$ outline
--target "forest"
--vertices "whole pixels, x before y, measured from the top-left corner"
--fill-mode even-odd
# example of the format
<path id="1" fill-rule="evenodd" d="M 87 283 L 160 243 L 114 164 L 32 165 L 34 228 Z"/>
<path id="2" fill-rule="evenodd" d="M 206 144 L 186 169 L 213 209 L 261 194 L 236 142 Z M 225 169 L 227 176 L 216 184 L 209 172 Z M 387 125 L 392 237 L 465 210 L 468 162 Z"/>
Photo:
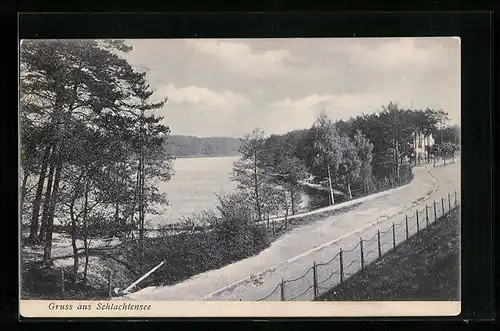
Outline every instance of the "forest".
<path id="1" fill-rule="evenodd" d="M 166 101 L 152 102 L 151 97 L 153 93 L 146 80 L 146 74 L 133 68 L 121 55 L 132 49 L 123 42 L 107 40 L 35 41 L 23 41 L 20 53 L 21 191 L 22 228 L 30 232 L 25 242 L 43 247 L 42 264 L 47 265 L 51 263 L 54 227 L 63 225 L 71 238 L 73 253 L 73 277 L 76 282 L 81 271 L 85 284 L 89 260 L 89 242 L 93 238 L 118 231 L 125 232 L 131 227 L 139 229 L 139 239 L 143 242 L 146 212 L 154 209 L 154 204 L 167 203 L 166 197 L 159 193 L 155 183 L 159 180 L 169 180 L 172 173 L 171 157 L 162 146 L 170 131 L 156 114 L 165 105 Z M 84 260 L 83 271 L 80 267 L 80 257 Z"/>
<path id="2" fill-rule="evenodd" d="M 177 158 L 188 157 L 222 156 L 238 156 L 239 154 L 238 149 L 241 141 L 237 138 L 225 137 L 200 137 L 177 135 L 170 135 L 165 145 L 166 152 Z"/>
<path id="3" fill-rule="evenodd" d="M 402 182 L 402 176 L 409 172 L 412 165 L 417 162 L 414 145 L 414 136 L 416 132 L 443 137 L 443 141 L 428 149 L 429 157 L 450 157 L 458 150 L 457 135 L 459 131 L 447 128 L 441 129 L 447 120 L 447 112 L 428 108 L 423 110 L 402 109 L 396 104 L 391 102 L 378 113 L 354 117 L 347 120 L 332 121 L 323 111 L 309 129 L 294 130 L 283 135 L 272 134 L 266 138 L 262 130 L 257 129 L 243 138 L 240 150 L 242 158 L 235 163 L 233 179 L 237 181 L 242 191 L 248 193 L 255 211 L 255 218 L 262 221 L 262 214 L 274 214 L 280 203 L 286 214 L 295 214 L 300 198 L 304 182 L 318 184 L 330 191 L 327 204 L 335 204 L 335 192 L 342 194 L 348 199 L 352 199 L 355 191 L 359 197 L 377 189 L 374 183 L 384 180 L 398 183 Z"/>

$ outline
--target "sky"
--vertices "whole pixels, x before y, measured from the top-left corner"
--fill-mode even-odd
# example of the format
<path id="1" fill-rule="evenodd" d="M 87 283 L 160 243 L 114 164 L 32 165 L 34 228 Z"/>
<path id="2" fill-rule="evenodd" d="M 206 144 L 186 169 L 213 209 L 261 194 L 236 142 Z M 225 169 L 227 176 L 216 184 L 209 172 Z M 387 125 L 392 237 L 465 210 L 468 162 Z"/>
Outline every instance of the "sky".
<path id="1" fill-rule="evenodd" d="M 148 82 L 155 92 L 155 98 L 168 97 L 166 105 L 158 113 L 170 128 L 172 134 L 179 135 L 240 137 L 258 127 L 265 131 L 265 135 L 284 133 L 294 129 L 310 127 L 319 113 L 324 110 L 333 120 L 345 119 L 366 113 L 378 112 L 391 101 L 405 108 L 423 109 L 427 107 L 448 112 L 451 124 L 460 124 L 460 39 L 453 37 L 434 38 L 358 38 L 264 39 L 138 39 L 125 41 L 134 49 L 124 56 L 136 68 L 147 71 Z"/>

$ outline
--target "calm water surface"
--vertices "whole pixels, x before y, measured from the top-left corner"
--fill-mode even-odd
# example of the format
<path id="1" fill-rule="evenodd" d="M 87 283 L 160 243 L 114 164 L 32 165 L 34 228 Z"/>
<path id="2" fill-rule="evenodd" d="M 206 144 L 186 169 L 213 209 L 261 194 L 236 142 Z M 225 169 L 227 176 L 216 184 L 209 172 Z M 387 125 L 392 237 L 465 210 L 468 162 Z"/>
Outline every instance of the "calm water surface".
<path id="1" fill-rule="evenodd" d="M 239 157 L 207 157 L 203 158 L 180 158 L 175 160 L 173 164 L 175 173 L 169 182 L 160 182 L 159 188 L 162 193 L 166 193 L 169 201 L 169 205 L 163 208 L 160 215 L 148 215 L 151 222 L 159 224 L 172 223 L 176 222 L 183 216 L 189 216 L 193 213 L 198 212 L 204 209 L 214 209 L 217 202 L 217 198 L 215 193 L 221 195 L 230 192 L 236 188 L 236 183 L 230 180 L 230 174 L 232 170 L 233 164 Z"/>
<path id="2" fill-rule="evenodd" d="M 206 209 L 215 209 L 218 202 L 216 195 L 224 195 L 236 189 L 237 183 L 230 180 L 233 164 L 239 157 L 216 157 L 194 158 L 180 158 L 175 160 L 173 165 L 175 173 L 169 182 L 162 182 L 158 185 L 160 192 L 166 193 L 169 201 L 169 205 L 161 208 L 160 214 L 154 215 L 151 214 L 147 215 L 147 220 L 151 225 L 158 224 L 177 223 L 183 216 L 187 217 Z M 305 211 L 309 206 L 310 197 L 304 192 L 302 195 L 302 202 L 299 208 L 300 211 Z"/>

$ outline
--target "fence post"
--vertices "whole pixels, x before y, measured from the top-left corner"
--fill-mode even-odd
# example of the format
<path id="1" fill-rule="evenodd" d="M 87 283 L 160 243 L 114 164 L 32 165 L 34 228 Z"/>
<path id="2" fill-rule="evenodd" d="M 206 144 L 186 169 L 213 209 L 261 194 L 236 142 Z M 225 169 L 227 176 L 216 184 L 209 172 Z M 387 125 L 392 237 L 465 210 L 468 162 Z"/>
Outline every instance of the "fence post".
<path id="1" fill-rule="evenodd" d="M 420 230 L 419 221 L 418 209 L 417 207 L 415 213 L 416 217 L 417 231 L 417 232 L 418 234 Z"/>
<path id="2" fill-rule="evenodd" d="M 280 285 L 281 301 L 285 301 L 285 293 L 284 286 L 285 284 L 283 278 L 282 281 Z"/>
<path id="3" fill-rule="evenodd" d="M 363 271 L 364 267 L 364 259 L 363 244 L 363 240 L 360 236 L 360 244 L 361 260 L 361 268 Z"/>
<path id="4" fill-rule="evenodd" d="M 108 277 L 108 281 L 107 279 L 108 285 L 107 283 L 108 287 L 107 285 L 108 297 L 110 298 L 112 297 L 111 284 L 112 274 L 112 270 L 109 270 Z"/>
<path id="5" fill-rule="evenodd" d="M 434 211 L 434 221 L 438 220 L 437 219 L 437 214 L 436 201 L 433 201 Z"/>
<path id="6" fill-rule="evenodd" d="M 318 292 L 317 275 L 316 268 L 316 264 L 314 261 L 313 266 L 313 284 L 314 300 L 316 300 L 318 296 Z"/>
<path id="7" fill-rule="evenodd" d="M 451 211 L 451 195 L 452 194 L 448 193 L 448 199 L 449 211 Z"/>
<path id="8" fill-rule="evenodd" d="M 395 225 L 393 221 L 392 225 L 392 229 L 393 241 L 393 248 L 397 247 L 396 246 L 395 231 Z"/>
<path id="9" fill-rule="evenodd" d="M 65 270 L 61 269 L 61 291 L 62 299 L 66 298 L 65 297 L 65 288 L 64 271 Z"/>
<path id="10" fill-rule="evenodd" d="M 378 239 L 377 237 L 378 241 L 378 249 L 379 257 L 381 257 L 382 253 L 381 254 L 381 249 L 380 234 L 380 230 L 378 230 L 377 235 Z"/>
<path id="11" fill-rule="evenodd" d="M 442 205 L 442 216 L 446 215 L 445 214 L 444 200 L 443 196 L 441 199 Z"/>
<path id="12" fill-rule="evenodd" d="M 408 221 L 408 217 L 405 213 L 405 221 L 406 235 L 406 239 L 410 238 L 409 237 Z"/>
<path id="13" fill-rule="evenodd" d="M 429 226 L 429 221 L 428 208 L 427 203 L 425 207 L 426 217 L 426 226 Z"/>
<path id="14" fill-rule="evenodd" d="M 344 280 L 344 276 L 343 259 L 343 252 L 341 247 L 340 249 L 339 255 L 340 265 L 340 282 L 341 284 Z"/>
<path id="15" fill-rule="evenodd" d="M 455 204 L 454 204 L 456 207 L 457 203 L 457 192 L 455 189 L 454 194 L 455 200 Z"/>

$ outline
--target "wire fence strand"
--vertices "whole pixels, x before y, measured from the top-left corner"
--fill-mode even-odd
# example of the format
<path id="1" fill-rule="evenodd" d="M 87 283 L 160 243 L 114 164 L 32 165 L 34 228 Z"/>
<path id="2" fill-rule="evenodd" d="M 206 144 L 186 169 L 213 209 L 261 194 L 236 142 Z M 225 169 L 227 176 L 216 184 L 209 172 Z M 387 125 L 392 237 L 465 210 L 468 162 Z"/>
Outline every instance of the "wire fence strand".
<path id="1" fill-rule="evenodd" d="M 318 266 L 328 265 L 332 262 L 338 257 L 339 257 L 340 253 L 337 253 L 332 259 L 326 262 L 322 263 L 319 263 L 315 265 Z"/>
<path id="2" fill-rule="evenodd" d="M 273 291 L 272 290 L 269 294 L 262 298 L 257 300 L 258 301 L 263 301 L 272 296 L 276 291 L 276 290 L 280 289 L 281 285 L 282 284 L 278 284 Z"/>
<path id="3" fill-rule="evenodd" d="M 285 285 L 287 283 L 291 283 L 299 280 L 305 277 L 312 269 L 313 268 L 309 268 L 303 275 L 294 279 L 288 280 L 284 280 Z"/>
<path id="4" fill-rule="evenodd" d="M 298 295 L 288 300 L 291 301 L 295 300 L 295 299 L 300 297 L 306 293 L 311 289 L 313 288 L 313 286 L 309 286 L 311 287 L 308 287 L 305 291 Z"/>
<path id="5" fill-rule="evenodd" d="M 336 271 L 331 273 L 330 276 L 322 281 L 318 282 L 318 285 L 323 284 L 334 276 L 334 275 L 339 274 L 339 270 Z"/>
<path id="6" fill-rule="evenodd" d="M 358 242 L 355 246 L 348 250 L 345 250 L 342 252 L 347 253 L 354 251 L 358 246 L 359 248 L 360 243 Z"/>

